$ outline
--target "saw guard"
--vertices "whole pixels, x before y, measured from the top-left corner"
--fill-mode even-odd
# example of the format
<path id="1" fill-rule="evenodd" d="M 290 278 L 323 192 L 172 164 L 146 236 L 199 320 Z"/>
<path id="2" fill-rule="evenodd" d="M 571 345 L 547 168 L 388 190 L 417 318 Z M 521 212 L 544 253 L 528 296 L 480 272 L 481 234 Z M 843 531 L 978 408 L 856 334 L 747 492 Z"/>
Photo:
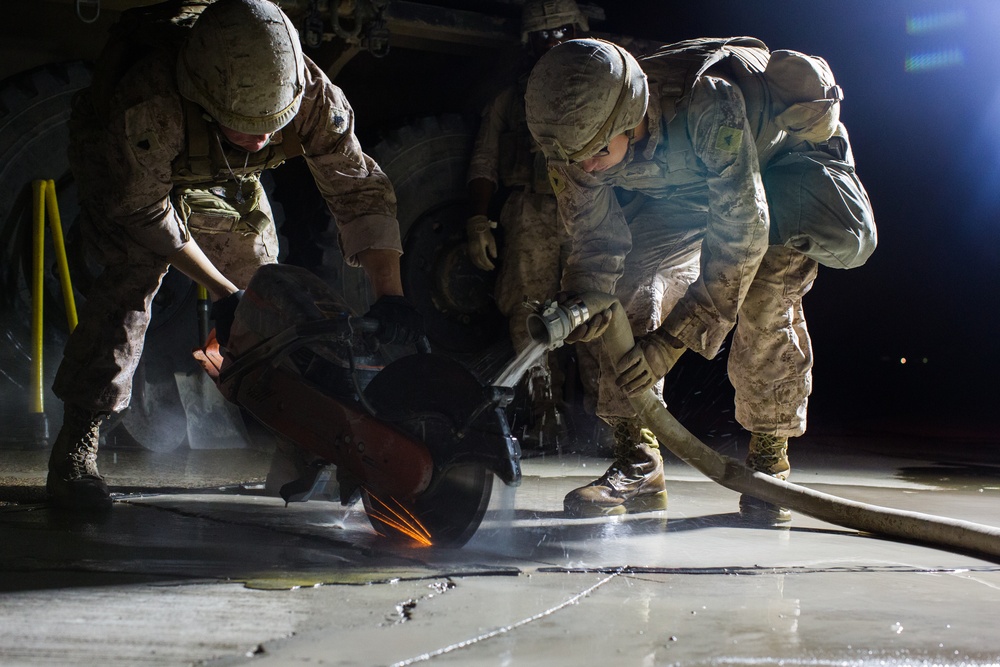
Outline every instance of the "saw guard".
<path id="1" fill-rule="evenodd" d="M 419 520 L 433 544 L 459 548 L 472 537 L 484 518 L 491 496 L 494 472 L 508 485 L 518 485 L 521 479 L 520 450 L 517 441 L 511 437 L 503 410 L 510 396 L 493 387 L 485 387 L 459 362 L 438 354 L 419 354 L 400 359 L 390 364 L 372 379 L 364 392 L 377 417 L 427 445 L 434 462 L 434 475 L 428 488 L 409 501 L 392 503 L 365 490 L 362 495 L 369 520 L 378 532 L 391 537 L 408 533 L 400 530 L 396 517 L 412 516 Z"/>
<path id="2" fill-rule="evenodd" d="M 438 471 L 460 463 L 478 463 L 493 471 L 508 485 L 517 486 L 521 481 L 520 447 L 509 431 L 504 410 L 512 395 L 498 387 L 484 386 L 457 360 L 438 354 L 418 354 L 396 360 L 376 375 L 363 392 L 380 420 L 393 424 L 426 444 L 430 450 Z"/>

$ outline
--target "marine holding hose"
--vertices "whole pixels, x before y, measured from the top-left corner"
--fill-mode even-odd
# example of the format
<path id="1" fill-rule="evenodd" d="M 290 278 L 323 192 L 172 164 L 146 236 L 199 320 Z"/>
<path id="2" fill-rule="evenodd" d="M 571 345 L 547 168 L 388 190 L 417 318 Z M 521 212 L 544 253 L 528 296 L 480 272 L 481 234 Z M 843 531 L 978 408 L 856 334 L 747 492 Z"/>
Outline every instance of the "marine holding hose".
<path id="1" fill-rule="evenodd" d="M 550 180 L 572 244 L 561 279 L 562 303 L 572 305 L 576 294 L 603 292 L 618 297 L 638 343 L 626 355 L 613 358 L 599 337 L 607 326 L 611 311 L 597 313 L 565 339 L 579 343 L 583 379 L 592 383 L 596 414 L 614 427 L 614 461 L 601 477 L 565 496 L 565 511 L 574 516 L 594 516 L 666 509 L 667 494 L 657 438 L 638 420 L 628 398 L 655 386 L 662 402 L 661 381 L 687 349 L 712 359 L 735 326 L 728 371 L 736 392 L 736 418 L 750 434 L 748 467 L 784 480 L 788 475 L 787 438 L 804 434 L 813 356 L 801 301 L 817 276 L 818 260 L 791 244 L 769 236 L 769 207 L 761 172 L 772 158 L 797 151 L 816 151 L 836 133 L 850 153 L 839 112 L 840 91 L 823 60 L 789 51 L 770 53 L 758 39 L 737 38 L 730 40 L 695 40 L 638 61 L 617 44 L 595 39 L 570 40 L 550 50 L 534 67 L 525 92 L 528 128 L 547 157 Z M 740 511 L 754 522 L 780 523 L 791 518 L 786 509 L 742 495 Z M 764 75 L 769 63 L 783 74 L 780 85 L 769 85 Z M 628 204 L 619 204 L 615 188 L 637 193 Z M 716 60 L 689 56 L 691 44 Z"/>

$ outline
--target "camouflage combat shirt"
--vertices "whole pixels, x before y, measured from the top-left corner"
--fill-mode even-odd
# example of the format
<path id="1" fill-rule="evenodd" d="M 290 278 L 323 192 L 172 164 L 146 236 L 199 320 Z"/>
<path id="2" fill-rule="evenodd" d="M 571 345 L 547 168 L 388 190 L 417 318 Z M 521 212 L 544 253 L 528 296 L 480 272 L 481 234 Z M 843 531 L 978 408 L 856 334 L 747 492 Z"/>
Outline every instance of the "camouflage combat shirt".
<path id="1" fill-rule="evenodd" d="M 76 137 L 70 152 L 75 152 L 76 174 L 83 203 L 99 214 L 130 240 L 164 257 L 179 249 L 191 238 L 170 197 L 177 182 L 173 164 L 187 149 L 184 102 L 177 90 L 173 60 L 150 56 L 134 65 L 121 81 L 111 101 L 110 113 L 100 130 Z M 273 135 L 271 146 L 281 144 L 284 132 L 295 131 L 317 186 L 337 222 L 341 249 L 349 264 L 358 266 L 357 254 L 367 249 L 390 249 L 401 252 L 400 232 L 396 218 L 396 197 L 387 176 L 362 149 L 354 131 L 354 112 L 341 89 L 332 84 L 319 67 L 306 57 L 305 88 L 299 111 L 288 126 Z M 238 150 L 227 166 L 212 177 L 221 182 L 259 171 L 263 167 L 244 167 L 247 152 Z"/>
<path id="2" fill-rule="evenodd" d="M 701 273 L 663 323 L 667 331 L 707 358 L 715 355 L 735 321 L 740 306 L 768 244 L 768 213 L 756 147 L 747 117 L 746 107 L 741 91 L 723 78 L 704 75 L 694 84 L 686 111 L 688 144 L 681 148 L 668 145 L 666 128 L 671 119 L 662 115 L 656 83 L 651 82 L 647 116 L 649 135 L 645 143 L 631 148 L 622 163 L 605 171 L 588 174 L 577 166 L 550 162 L 550 175 L 572 243 L 563 278 L 562 289 L 570 292 L 597 291 L 613 293 L 632 243 L 627 224 L 614 194 L 614 187 L 640 192 L 652 198 L 681 198 L 692 213 L 690 225 L 705 226 L 701 257 Z M 678 162 L 671 149 L 694 151 L 696 168 L 673 168 Z M 663 221 L 674 229 L 685 224 L 683 220 Z"/>

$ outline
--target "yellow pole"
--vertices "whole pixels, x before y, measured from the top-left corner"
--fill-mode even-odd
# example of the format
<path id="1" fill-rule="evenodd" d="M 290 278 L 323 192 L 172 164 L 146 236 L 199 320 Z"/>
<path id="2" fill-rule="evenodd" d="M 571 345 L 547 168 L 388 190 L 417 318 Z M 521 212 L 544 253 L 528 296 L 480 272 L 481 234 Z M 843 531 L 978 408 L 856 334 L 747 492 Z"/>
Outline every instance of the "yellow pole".
<path id="1" fill-rule="evenodd" d="M 44 414 L 43 363 L 43 327 L 44 229 L 46 180 L 34 180 L 33 185 L 33 252 L 32 275 L 32 365 L 31 388 L 31 413 Z"/>
<path id="2" fill-rule="evenodd" d="M 46 204 L 56 258 L 57 266 L 70 334 L 75 328 L 78 321 L 74 295 L 69 270 L 68 263 L 57 200 L 55 182 L 51 179 L 47 181 Z"/>

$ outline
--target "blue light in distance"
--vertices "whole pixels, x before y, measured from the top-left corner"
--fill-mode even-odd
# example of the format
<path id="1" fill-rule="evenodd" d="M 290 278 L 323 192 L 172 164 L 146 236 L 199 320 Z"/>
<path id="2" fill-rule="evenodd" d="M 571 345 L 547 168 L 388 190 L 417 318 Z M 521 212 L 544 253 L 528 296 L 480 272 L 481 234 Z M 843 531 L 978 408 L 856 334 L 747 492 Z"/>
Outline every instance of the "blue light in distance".
<path id="1" fill-rule="evenodd" d="M 906 20 L 906 30 L 909 35 L 923 35 L 959 27 L 965 25 L 967 16 L 963 9 L 955 9 L 955 10 L 935 12 L 919 15 L 908 16 Z"/>
<path id="2" fill-rule="evenodd" d="M 950 48 L 940 50 L 911 54 L 906 57 L 905 64 L 905 71 L 910 73 L 933 70 L 938 70 L 950 67 L 962 66 L 965 62 L 965 55 L 963 50 L 959 48 Z"/>

